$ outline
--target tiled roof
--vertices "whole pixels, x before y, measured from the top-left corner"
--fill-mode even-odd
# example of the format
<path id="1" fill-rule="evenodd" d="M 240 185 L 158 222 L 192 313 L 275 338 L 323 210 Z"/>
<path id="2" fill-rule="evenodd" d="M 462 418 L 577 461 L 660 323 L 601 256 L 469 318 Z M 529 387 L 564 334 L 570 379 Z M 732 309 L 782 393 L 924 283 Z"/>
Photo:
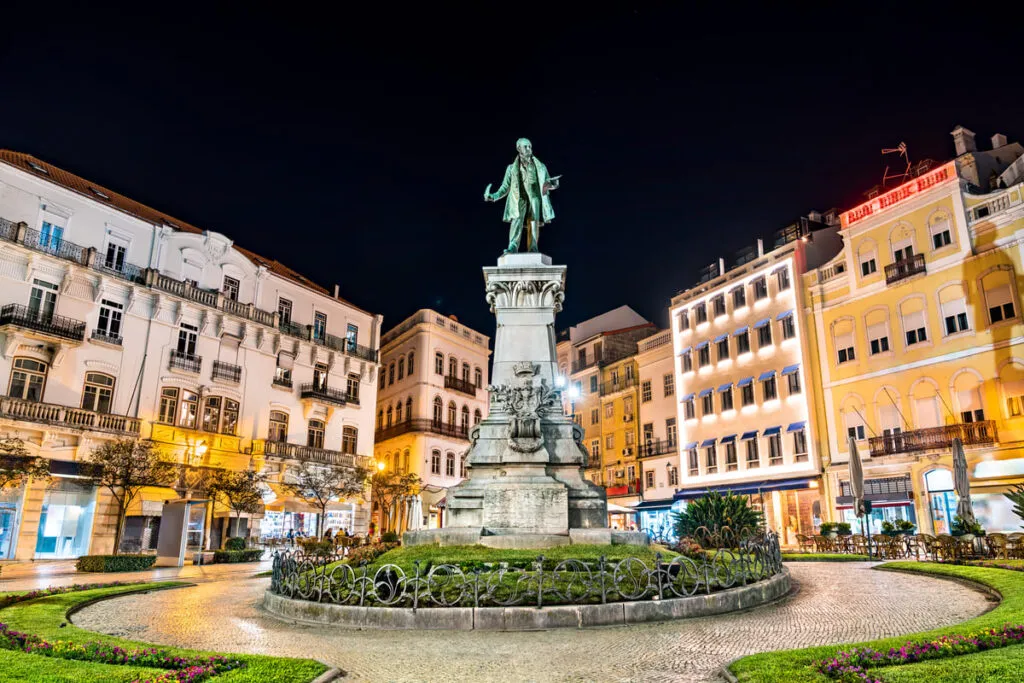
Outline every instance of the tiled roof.
<path id="1" fill-rule="evenodd" d="M 170 216 L 122 195 L 115 191 L 89 181 L 34 157 L 28 154 L 0 148 L 0 161 L 82 195 L 94 201 L 109 205 L 116 209 L 157 226 L 164 225 L 183 232 L 202 234 L 204 230 L 179 219 Z M 261 265 L 278 275 L 324 295 L 331 296 L 327 289 L 313 282 L 304 276 L 275 260 L 262 257 L 235 244 L 234 248 L 257 265 Z M 38 171 L 39 168 L 45 169 L 45 173 Z"/>

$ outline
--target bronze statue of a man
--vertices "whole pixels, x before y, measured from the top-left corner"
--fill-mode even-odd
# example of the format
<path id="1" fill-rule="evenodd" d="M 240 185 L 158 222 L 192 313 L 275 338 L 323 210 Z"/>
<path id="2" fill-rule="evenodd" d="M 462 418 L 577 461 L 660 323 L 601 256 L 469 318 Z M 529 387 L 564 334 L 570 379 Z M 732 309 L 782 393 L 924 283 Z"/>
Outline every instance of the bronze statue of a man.
<path id="1" fill-rule="evenodd" d="M 484 201 L 493 202 L 507 196 L 503 220 L 510 224 L 509 243 L 504 253 L 514 253 L 518 251 L 524 225 L 528 226 L 527 251 L 538 252 L 539 235 L 541 226 L 552 221 L 555 216 L 549 195 L 550 191 L 558 188 L 560 176 L 551 177 L 545 165 L 533 155 L 531 141 L 521 137 L 516 143 L 518 158 L 508 166 L 502 183 L 496 192 L 490 193 L 490 183 L 484 191 Z"/>

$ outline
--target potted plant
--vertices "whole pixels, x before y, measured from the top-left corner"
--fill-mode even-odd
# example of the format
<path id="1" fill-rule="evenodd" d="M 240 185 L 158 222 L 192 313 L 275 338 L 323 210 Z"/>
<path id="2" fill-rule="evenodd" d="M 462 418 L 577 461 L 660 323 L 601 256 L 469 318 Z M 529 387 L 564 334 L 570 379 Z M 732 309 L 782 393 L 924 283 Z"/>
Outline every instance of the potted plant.
<path id="1" fill-rule="evenodd" d="M 882 522 L 881 528 L 882 534 L 888 536 L 892 537 L 897 535 L 897 530 L 894 524 L 887 520 Z"/>
<path id="2" fill-rule="evenodd" d="M 835 538 L 837 535 L 836 531 L 837 525 L 836 523 L 826 522 L 822 522 L 820 525 L 820 534 L 828 538 Z"/>
<path id="3" fill-rule="evenodd" d="M 971 523 L 966 522 L 956 515 L 953 522 L 951 532 L 951 536 L 963 536 L 970 535 L 976 537 L 985 536 L 985 531 L 978 521 Z"/>
<path id="4" fill-rule="evenodd" d="M 898 534 L 907 536 L 914 535 L 916 531 L 916 524 L 909 520 L 899 519 L 894 524 L 896 531 Z"/>
<path id="5" fill-rule="evenodd" d="M 851 524 L 846 522 L 836 523 L 836 535 L 844 537 L 853 535 L 852 534 Z"/>

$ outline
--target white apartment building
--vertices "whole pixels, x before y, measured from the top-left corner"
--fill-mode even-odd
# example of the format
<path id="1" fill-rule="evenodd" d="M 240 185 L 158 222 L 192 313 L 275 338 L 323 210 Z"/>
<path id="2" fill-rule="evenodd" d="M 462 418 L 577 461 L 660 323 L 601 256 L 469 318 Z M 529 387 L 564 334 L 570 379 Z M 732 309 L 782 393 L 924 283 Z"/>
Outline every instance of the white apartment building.
<path id="1" fill-rule="evenodd" d="M 664 330 L 638 342 L 639 402 L 640 444 L 638 452 L 642 493 L 642 501 L 633 506 L 637 511 L 638 528 L 649 532 L 653 537 L 667 540 L 673 536 L 671 512 L 680 483 L 680 458 L 675 367 L 673 353 L 673 334 L 671 330 Z"/>
<path id="2" fill-rule="evenodd" d="M 375 461 L 391 471 L 417 474 L 422 482 L 423 524 L 430 529 L 444 525 L 444 506 L 447 489 L 466 478 L 466 456 L 470 443 L 470 430 L 487 415 L 489 403 L 489 337 L 460 324 L 453 316 L 446 316 L 429 309 L 421 309 L 382 336 L 381 371 L 378 383 Z"/>
<path id="3" fill-rule="evenodd" d="M 111 551 L 115 516 L 110 496 L 79 476 L 79 462 L 101 440 L 127 436 L 151 439 L 179 462 L 202 467 L 263 468 L 279 480 L 289 464 L 307 458 L 326 465 L 353 466 L 372 451 L 381 317 L 360 309 L 281 264 L 238 247 L 228 236 L 193 226 L 28 155 L 0 149 L 0 392 L 0 437 L 23 438 L 31 453 L 51 460 L 52 479 L 0 495 L 0 559 L 61 558 Z M 153 548 L 163 501 L 178 497 L 173 489 L 147 490 L 129 511 L 127 549 Z M 273 484 L 267 492 L 262 534 L 284 533 L 288 528 L 315 528 L 315 514 Z M 367 503 L 340 500 L 328 523 L 364 532 L 369 519 Z M 208 510 L 209 519 L 196 531 L 196 544 L 217 547 L 223 531 L 224 510 Z M 244 533 L 260 534 L 258 519 Z"/>
<path id="4" fill-rule="evenodd" d="M 813 398 L 808 391 L 806 360 L 811 357 L 804 324 L 802 294 L 799 277 L 812 260 L 814 266 L 840 248 L 834 225 L 814 233 L 798 230 L 782 236 L 783 245 L 766 254 L 759 241 L 757 250 L 744 252 L 741 264 L 727 271 L 723 260 L 707 272 L 705 282 L 673 298 L 671 308 L 676 370 L 682 465 L 681 490 L 675 497 L 686 501 L 716 490 L 750 495 L 752 504 L 763 510 L 768 526 L 778 532 L 784 544 L 795 543 L 796 533 L 813 533 L 815 516 L 820 516 L 819 494 L 821 462 L 818 446 L 810 436 L 815 434 Z"/>

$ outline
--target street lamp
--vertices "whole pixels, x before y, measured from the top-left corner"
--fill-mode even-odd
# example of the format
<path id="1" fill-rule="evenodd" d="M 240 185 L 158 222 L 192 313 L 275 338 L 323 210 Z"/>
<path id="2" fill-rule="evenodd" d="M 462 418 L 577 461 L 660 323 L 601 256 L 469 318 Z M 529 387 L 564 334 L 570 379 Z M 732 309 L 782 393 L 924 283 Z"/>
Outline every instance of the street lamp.
<path id="1" fill-rule="evenodd" d="M 569 387 L 568 392 L 569 400 L 570 398 L 571 419 L 575 420 L 575 401 L 579 398 L 580 394 L 580 389 L 574 385 Z"/>

